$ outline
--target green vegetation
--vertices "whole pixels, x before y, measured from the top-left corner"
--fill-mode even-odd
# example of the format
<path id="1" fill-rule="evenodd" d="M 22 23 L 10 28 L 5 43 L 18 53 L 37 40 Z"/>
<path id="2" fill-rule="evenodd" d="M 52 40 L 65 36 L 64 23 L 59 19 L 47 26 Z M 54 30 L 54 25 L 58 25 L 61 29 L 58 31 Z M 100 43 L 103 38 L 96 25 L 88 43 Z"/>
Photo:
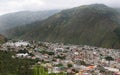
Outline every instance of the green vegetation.
<path id="1" fill-rule="evenodd" d="M 105 58 L 108 62 L 109 60 L 109 64 L 110 66 L 110 61 L 113 61 L 114 59 L 114 58 L 110 56 L 106 56 Z"/>
<path id="2" fill-rule="evenodd" d="M 35 65 L 34 68 L 34 75 L 48 75 L 48 71 L 46 70 L 45 69 L 45 68 L 39 65 Z"/>
<path id="3" fill-rule="evenodd" d="M 52 73 L 48 75 L 66 75 L 68 74 L 62 72 L 60 73 L 55 74 L 57 73 Z"/>
<path id="4" fill-rule="evenodd" d="M 33 22 L 35 22 L 39 20 L 39 21 L 43 20 L 56 13 L 60 11 L 58 10 L 50 10 L 46 11 L 23 11 L 12 13 L 7 14 L 2 16 L 0 16 L 0 21 L 1 25 L 0 30 L 1 32 L 10 28 L 12 28 L 18 26 L 23 26 L 27 24 L 29 24 Z M 23 33 L 18 33 L 18 35 L 21 35 Z"/>
<path id="5" fill-rule="evenodd" d="M 67 74 L 63 72 L 59 73 L 55 74 L 57 73 L 50 73 L 48 74 L 48 70 L 40 65 L 35 65 L 34 68 L 34 75 L 66 75 Z"/>
<path id="6" fill-rule="evenodd" d="M 54 58 L 63 59 L 61 60 L 65 59 L 66 56 L 62 56 L 58 55 Z"/>
<path id="7" fill-rule="evenodd" d="M 16 54 L 15 53 L 15 52 L 1 51 L 0 52 L 0 75 L 66 75 L 64 73 L 60 73 L 56 74 L 54 73 L 48 74 L 48 72 L 47 68 L 45 68 L 39 65 L 35 65 L 36 61 L 37 63 L 37 58 L 36 60 L 28 59 L 13 58 L 11 57 Z M 32 66 L 33 65 L 35 66 Z"/>
<path id="8" fill-rule="evenodd" d="M 43 54 L 54 55 L 54 52 L 44 51 L 46 50 L 40 50 L 42 51 L 38 51 Z"/>
<path id="9" fill-rule="evenodd" d="M 18 27 L 11 29 L 8 35 L 11 38 L 16 38 L 28 40 L 38 40 L 54 42 L 60 42 L 68 44 L 78 44 L 87 45 L 110 48 L 120 48 L 120 41 L 118 41 L 119 39 L 119 25 L 120 27 L 119 17 L 120 15 L 118 11 L 117 13 L 117 10 L 106 6 L 102 4 L 94 4 L 92 5 L 88 5 L 80 7 L 72 8 L 73 9 L 64 10 L 61 12 L 52 16 L 47 19 L 43 21 L 37 22 L 27 25 L 23 27 L 22 26 L 18 28 Z M 20 33 L 20 35 L 17 34 Z M 118 28 L 117 30 L 115 29 Z"/>
<path id="10" fill-rule="evenodd" d="M 68 65 L 67 63 L 68 68 L 69 68 L 73 67 L 73 65 L 69 63 Z"/>
<path id="11" fill-rule="evenodd" d="M 11 56 L 16 54 L 14 52 L 0 51 L 0 75 L 33 75 L 32 68 L 31 70 L 32 65 L 34 65 L 36 61 L 34 60 L 29 59 L 25 59 L 11 58 L 13 57 Z"/>
<path id="12" fill-rule="evenodd" d="M 118 37 L 120 39 L 120 27 L 116 28 L 114 31 L 115 33 Z M 120 40 L 119 40 L 119 41 L 120 41 Z"/>
<path id="13" fill-rule="evenodd" d="M 0 34 L 0 44 L 4 43 L 7 39 L 3 36 Z"/>

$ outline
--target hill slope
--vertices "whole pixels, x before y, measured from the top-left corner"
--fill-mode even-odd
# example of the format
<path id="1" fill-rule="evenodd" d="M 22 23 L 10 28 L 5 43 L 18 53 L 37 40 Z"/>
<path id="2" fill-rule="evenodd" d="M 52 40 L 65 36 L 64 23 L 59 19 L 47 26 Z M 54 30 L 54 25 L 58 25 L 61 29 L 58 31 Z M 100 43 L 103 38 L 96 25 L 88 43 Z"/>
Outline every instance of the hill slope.
<path id="1" fill-rule="evenodd" d="M 48 41 L 57 42 L 61 42 L 74 44 L 78 44 L 89 45 L 105 47 L 112 48 L 120 48 L 120 30 L 119 17 L 120 15 L 116 10 L 106 6 L 102 4 L 93 4 L 91 5 L 87 5 L 74 8 L 66 10 L 64 10 L 61 12 L 50 17 L 46 20 L 39 22 L 33 23 L 29 25 L 30 27 L 27 25 L 24 27 L 19 27 L 12 29 L 9 35 L 9 37 L 13 38 L 14 37 L 22 39 L 33 40 L 33 39 L 36 40 Z M 34 26 L 34 30 L 33 28 Z"/>
<path id="2" fill-rule="evenodd" d="M 3 36 L 0 34 L 0 44 L 5 42 L 7 39 Z"/>
<path id="3" fill-rule="evenodd" d="M 49 10 L 47 11 L 24 11 L 12 13 L 7 14 L 0 16 L 0 31 L 11 28 L 18 26 L 29 24 L 36 21 L 40 21 L 43 20 L 56 13 L 60 11 L 58 10 Z"/>

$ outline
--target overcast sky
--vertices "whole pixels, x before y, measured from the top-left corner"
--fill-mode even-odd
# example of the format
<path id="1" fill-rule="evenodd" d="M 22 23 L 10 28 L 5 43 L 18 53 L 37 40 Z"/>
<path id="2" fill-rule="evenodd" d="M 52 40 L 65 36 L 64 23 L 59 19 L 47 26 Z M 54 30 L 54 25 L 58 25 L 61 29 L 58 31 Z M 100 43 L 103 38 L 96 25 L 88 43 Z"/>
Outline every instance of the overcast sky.
<path id="1" fill-rule="evenodd" d="M 0 15 L 13 12 L 28 10 L 36 11 L 39 10 L 44 10 L 57 9 L 61 9 L 70 8 L 82 5 L 94 4 L 96 3 L 101 4 L 105 4 L 109 6 L 120 7 L 120 0 L 0 0 Z"/>

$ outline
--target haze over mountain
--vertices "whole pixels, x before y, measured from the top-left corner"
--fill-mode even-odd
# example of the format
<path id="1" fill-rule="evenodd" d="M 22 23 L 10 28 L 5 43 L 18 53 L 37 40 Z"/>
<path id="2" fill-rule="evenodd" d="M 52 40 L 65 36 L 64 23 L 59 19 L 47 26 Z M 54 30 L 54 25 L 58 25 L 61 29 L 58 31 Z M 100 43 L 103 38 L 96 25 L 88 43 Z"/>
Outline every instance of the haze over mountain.
<path id="1" fill-rule="evenodd" d="M 29 24 L 36 21 L 40 21 L 45 19 L 54 14 L 60 11 L 61 10 L 49 10 L 47 11 L 23 11 L 19 12 L 11 13 L 4 15 L 0 16 L 0 31 L 2 31 L 13 27 L 18 26 Z"/>
<path id="2" fill-rule="evenodd" d="M 9 38 L 13 38 L 31 40 L 37 40 L 55 42 L 59 42 L 75 44 L 89 45 L 96 46 L 111 48 L 120 48 L 120 21 L 119 23 L 120 17 L 120 13 L 115 9 L 114 9 L 102 4 L 94 4 L 90 5 L 85 5 L 78 7 L 66 10 L 61 11 L 61 12 L 54 15 L 43 21 L 39 21 L 34 23 L 29 24 L 25 26 L 20 26 L 10 30 L 8 30 L 9 34 L 6 33 L 6 34 Z"/>

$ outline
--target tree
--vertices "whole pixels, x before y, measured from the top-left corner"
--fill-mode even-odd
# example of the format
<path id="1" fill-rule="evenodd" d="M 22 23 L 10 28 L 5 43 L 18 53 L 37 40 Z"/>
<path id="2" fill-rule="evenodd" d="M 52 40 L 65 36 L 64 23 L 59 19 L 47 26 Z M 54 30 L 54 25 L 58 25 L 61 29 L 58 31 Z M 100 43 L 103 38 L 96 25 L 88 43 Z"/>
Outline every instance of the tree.
<path id="1" fill-rule="evenodd" d="M 67 64 L 68 68 L 74 67 L 73 66 L 73 65 L 69 63 Z"/>
<path id="2" fill-rule="evenodd" d="M 106 56 L 105 58 L 108 62 L 109 60 L 109 64 L 110 66 L 110 61 L 113 61 L 114 59 L 114 58 L 110 56 Z"/>

